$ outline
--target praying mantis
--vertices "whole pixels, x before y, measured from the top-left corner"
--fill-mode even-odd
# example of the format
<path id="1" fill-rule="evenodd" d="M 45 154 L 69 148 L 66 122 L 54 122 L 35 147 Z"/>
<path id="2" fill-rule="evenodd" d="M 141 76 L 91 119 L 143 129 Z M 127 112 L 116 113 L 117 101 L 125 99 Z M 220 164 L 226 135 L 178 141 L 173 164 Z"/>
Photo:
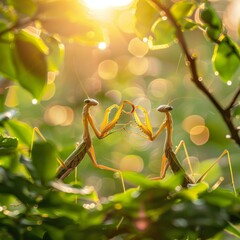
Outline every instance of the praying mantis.
<path id="1" fill-rule="evenodd" d="M 182 187 L 187 187 L 191 184 L 195 184 L 200 182 L 204 180 L 208 173 L 214 166 L 215 164 L 219 162 L 221 158 L 225 155 L 227 155 L 230 171 L 232 184 L 235 195 L 237 195 L 233 174 L 230 158 L 230 154 L 226 149 L 222 153 L 213 163 L 196 181 L 190 176 L 186 172 L 180 163 L 176 155 L 182 144 L 185 150 L 189 164 L 191 173 L 192 171 L 191 164 L 187 153 L 185 144 L 182 140 L 174 152 L 173 149 L 172 135 L 173 129 L 173 122 L 172 117 L 170 111 L 174 108 L 168 105 L 160 105 L 156 110 L 160 112 L 165 113 L 166 117 L 164 121 L 160 126 L 155 134 L 153 134 L 152 128 L 148 114 L 145 108 L 141 106 L 135 106 L 134 115 L 135 121 L 138 126 L 147 137 L 151 141 L 155 140 L 160 133 L 166 128 L 166 136 L 164 149 L 164 153 L 162 157 L 162 164 L 160 173 L 160 177 L 154 179 L 163 179 L 169 166 L 174 174 L 181 173 L 183 177 Z M 145 124 L 141 121 L 136 111 L 138 109 L 141 111 L 145 117 Z"/>
<path id="2" fill-rule="evenodd" d="M 92 128 L 96 136 L 101 139 L 109 135 L 111 130 L 115 127 L 120 117 L 122 112 L 129 114 L 134 111 L 134 105 L 130 101 L 124 100 L 120 105 L 114 104 L 107 108 L 104 115 L 103 121 L 101 125 L 100 130 L 98 130 L 94 123 L 89 111 L 91 107 L 96 106 L 99 104 L 97 100 L 89 98 L 84 100 L 85 104 L 83 108 L 82 114 L 83 134 L 81 143 L 77 147 L 58 168 L 56 176 L 58 179 L 63 180 L 74 170 L 83 159 L 87 152 L 95 167 L 106 170 L 117 172 L 119 172 L 119 170 L 102 165 L 98 164 L 96 158 L 94 148 L 92 144 L 92 141 L 89 130 L 89 123 Z M 109 116 L 112 109 L 118 109 L 112 120 L 109 123 Z M 124 109 L 125 104 L 129 104 L 132 108 L 131 112 L 126 112 Z"/>

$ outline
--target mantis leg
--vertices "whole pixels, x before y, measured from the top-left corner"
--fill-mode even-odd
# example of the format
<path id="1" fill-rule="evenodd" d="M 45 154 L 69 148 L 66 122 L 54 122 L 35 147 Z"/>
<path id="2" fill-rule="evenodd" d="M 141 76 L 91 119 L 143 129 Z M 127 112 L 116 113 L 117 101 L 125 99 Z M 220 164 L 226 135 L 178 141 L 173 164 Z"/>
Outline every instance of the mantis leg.
<path id="1" fill-rule="evenodd" d="M 160 180 L 164 179 L 165 176 L 168 168 L 170 164 L 169 163 L 167 160 L 165 153 L 164 153 L 162 157 L 162 160 L 160 173 L 160 177 L 151 178 L 154 180 Z"/>
<path id="2" fill-rule="evenodd" d="M 132 113 L 134 109 L 134 106 L 131 102 L 124 100 L 120 106 L 119 106 L 116 104 L 114 104 L 106 109 L 104 116 L 103 121 L 101 125 L 100 131 L 97 129 L 90 114 L 88 116 L 88 120 L 96 136 L 100 139 L 106 137 L 109 133 L 109 132 L 117 123 L 120 117 L 122 112 L 128 113 Z M 115 115 L 111 121 L 109 123 L 109 116 L 113 108 L 117 108 L 118 109 Z M 132 106 L 132 110 L 131 112 L 127 112 L 123 109 L 126 103 Z"/>
<path id="3" fill-rule="evenodd" d="M 236 190 L 234 178 L 233 173 L 231 161 L 229 151 L 225 149 L 221 154 L 213 163 L 202 175 L 197 181 L 197 183 L 203 181 L 207 175 L 210 170 L 226 155 L 228 160 L 229 167 L 231 178 L 231 180 L 235 196 L 237 196 L 237 192 Z"/>
<path id="4" fill-rule="evenodd" d="M 38 134 L 38 135 L 42 140 L 46 142 L 47 141 L 46 139 L 41 132 L 38 127 L 35 127 L 33 128 L 32 141 L 31 140 L 32 143 L 30 147 L 30 151 L 32 151 L 33 144 L 34 140 L 35 133 Z M 60 165 L 61 166 L 65 168 L 66 168 L 66 166 L 64 162 L 58 157 L 57 156 L 57 160 Z"/>
<path id="5" fill-rule="evenodd" d="M 181 147 L 182 145 L 186 156 L 186 157 L 190 171 L 192 178 L 194 175 L 191 163 L 187 149 L 187 148 L 185 143 L 182 139 L 176 148 L 174 152 L 176 155 Z"/>
<path id="6" fill-rule="evenodd" d="M 149 116 L 146 110 L 146 109 L 141 106 L 135 106 L 134 115 L 135 121 L 138 126 L 147 136 L 151 141 L 155 140 L 160 133 L 167 127 L 167 121 L 164 121 L 159 128 L 155 134 L 153 134 L 152 127 L 151 123 L 150 122 Z M 138 109 L 142 112 L 145 117 L 145 124 L 141 121 L 136 111 L 136 109 Z"/>
<path id="7" fill-rule="evenodd" d="M 98 164 L 96 158 L 94 148 L 91 144 L 91 146 L 88 150 L 87 152 L 95 167 L 99 168 L 100 169 L 116 172 L 120 173 L 121 180 L 124 192 L 125 192 L 125 186 L 123 178 L 120 170 L 119 170 L 112 168 L 102 165 Z"/>
<path id="8" fill-rule="evenodd" d="M 196 182 L 197 183 L 198 183 L 204 180 L 207 175 L 212 168 L 226 155 L 227 155 L 229 167 L 231 178 L 232 185 L 233 187 L 234 193 L 237 197 L 237 194 L 235 184 L 232 167 L 229 151 L 228 150 L 224 150 L 222 153 L 212 164 L 201 176 Z M 183 146 L 186 156 L 189 166 L 192 176 L 194 175 L 193 172 L 191 164 L 188 153 L 185 142 L 183 141 L 181 141 L 177 147 L 175 151 L 175 155 L 179 150 L 181 146 Z M 216 185 L 217 186 L 222 182 L 221 177 L 219 181 Z"/>
<path id="9" fill-rule="evenodd" d="M 160 179 L 163 179 L 165 177 L 166 173 L 167 170 L 169 166 L 169 162 L 167 160 L 165 153 L 164 153 L 162 157 L 162 161 L 160 175 Z"/>

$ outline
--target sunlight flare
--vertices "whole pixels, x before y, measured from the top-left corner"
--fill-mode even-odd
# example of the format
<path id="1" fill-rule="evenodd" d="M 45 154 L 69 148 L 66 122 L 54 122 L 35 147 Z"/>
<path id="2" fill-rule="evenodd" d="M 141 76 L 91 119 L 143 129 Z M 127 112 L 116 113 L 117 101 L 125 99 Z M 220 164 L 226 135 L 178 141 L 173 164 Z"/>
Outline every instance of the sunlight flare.
<path id="1" fill-rule="evenodd" d="M 96 0 L 84 0 L 84 1 L 89 8 L 92 9 L 96 10 L 100 10 L 108 8 L 115 8 L 122 7 L 130 5 L 133 1 L 134 0 L 113 0 L 115 1 L 109 0 L 100 0 L 102 1 Z"/>

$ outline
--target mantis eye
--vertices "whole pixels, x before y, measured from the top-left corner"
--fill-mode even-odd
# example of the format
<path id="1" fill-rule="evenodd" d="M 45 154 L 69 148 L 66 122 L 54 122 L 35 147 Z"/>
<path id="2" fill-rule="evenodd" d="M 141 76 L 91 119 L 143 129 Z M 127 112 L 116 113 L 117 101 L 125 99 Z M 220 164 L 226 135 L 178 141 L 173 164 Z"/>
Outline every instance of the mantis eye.
<path id="1" fill-rule="evenodd" d="M 162 112 L 168 112 L 172 110 L 174 108 L 172 106 L 166 105 L 160 105 L 157 109 L 157 111 Z"/>

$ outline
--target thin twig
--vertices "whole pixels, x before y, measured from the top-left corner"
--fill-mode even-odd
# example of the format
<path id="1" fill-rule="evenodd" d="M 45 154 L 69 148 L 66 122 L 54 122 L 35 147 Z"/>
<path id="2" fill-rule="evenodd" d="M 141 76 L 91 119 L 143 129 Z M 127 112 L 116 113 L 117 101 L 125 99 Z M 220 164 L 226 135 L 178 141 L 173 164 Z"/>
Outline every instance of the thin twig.
<path id="1" fill-rule="evenodd" d="M 226 110 L 230 111 L 230 110 L 234 105 L 240 95 L 240 86 L 239 88 L 236 92 L 228 107 L 227 106 Z"/>
<path id="2" fill-rule="evenodd" d="M 231 138 L 240 146 L 240 138 L 238 134 L 238 130 L 235 127 L 231 119 L 230 109 L 233 105 L 237 98 L 240 93 L 239 94 L 240 89 L 234 97 L 229 106 L 227 109 L 224 109 L 211 93 L 208 90 L 200 79 L 199 75 L 198 74 L 196 63 L 196 58 L 190 54 L 187 44 L 180 26 L 178 24 L 169 9 L 159 2 L 160 1 L 154 0 L 147 0 L 153 7 L 159 11 L 164 11 L 166 15 L 175 28 L 176 30 L 176 36 L 182 49 L 183 53 L 184 53 L 188 63 L 188 65 L 190 69 L 192 77 L 191 78 L 192 82 L 204 93 L 213 104 L 219 112 L 227 126 L 231 134 Z"/>

